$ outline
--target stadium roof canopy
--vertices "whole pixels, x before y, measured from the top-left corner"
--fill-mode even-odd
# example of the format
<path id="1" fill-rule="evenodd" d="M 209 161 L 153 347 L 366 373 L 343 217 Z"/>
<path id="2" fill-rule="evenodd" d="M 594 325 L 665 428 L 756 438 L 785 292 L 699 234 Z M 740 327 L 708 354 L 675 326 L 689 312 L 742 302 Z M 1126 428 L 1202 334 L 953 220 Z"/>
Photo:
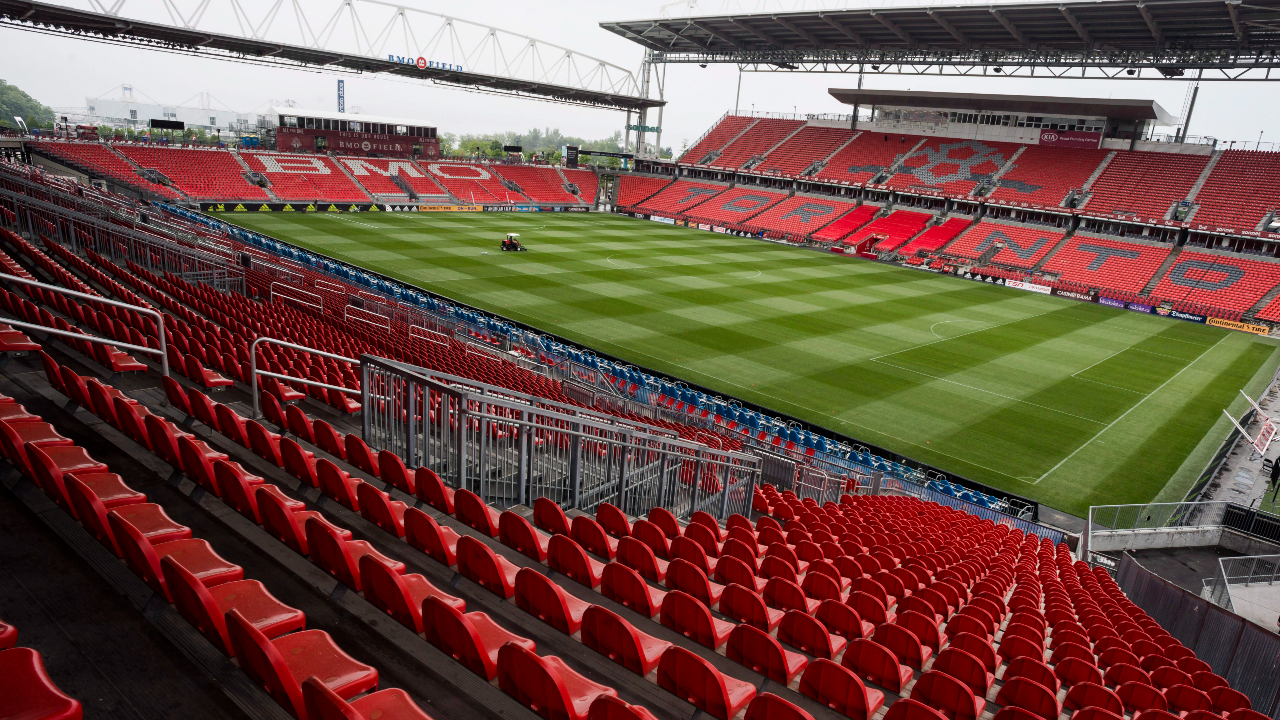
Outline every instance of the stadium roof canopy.
<path id="1" fill-rule="evenodd" d="M 1154 120 L 1158 125 L 1170 126 L 1178 124 L 1178 120 L 1153 100 L 1052 97 L 1046 96 L 1013 95 L 832 88 L 828 91 L 832 97 L 845 104 L 873 105 L 1000 113 L 1034 113 L 1052 116 L 1081 117 L 1100 117 L 1129 120 Z"/>
<path id="2" fill-rule="evenodd" d="M 420 10 L 395 12 L 396 22 L 410 23 L 409 15 L 438 17 L 456 33 L 462 25 L 483 30 L 480 43 L 491 50 L 507 36 L 516 53 L 502 53 L 509 68 L 516 64 L 512 59 L 518 52 L 523 58 L 530 48 L 548 47 L 558 60 L 548 65 L 562 71 L 553 78 L 549 72 L 483 72 L 453 64 L 414 62 L 419 59 L 341 49 L 326 37 L 309 43 L 283 42 L 275 38 L 285 23 L 269 23 L 276 15 L 277 3 L 261 5 L 270 14 L 250 34 L 238 35 L 207 30 L 202 25 L 211 14 L 202 10 L 182 26 L 172 24 L 172 17 L 156 12 L 156 21 L 128 18 L 109 12 L 95 12 L 49 3 L 20 0 L 0 0 L 0 24 L 33 31 L 231 60 L 360 73 L 380 73 L 497 93 L 621 110 L 634 110 L 666 104 L 661 100 L 642 97 L 633 75 L 621 67 L 534 39 Z M 369 2 L 350 7 L 350 13 L 389 8 L 386 3 Z M 581 71 L 567 72 L 571 62 L 582 60 Z M 298 13 L 310 10 L 310 2 L 294 6 Z M 118 11 L 123 1 L 98 5 L 111 5 Z M 318 17 L 316 27 L 325 26 L 325 17 Z M 574 81 L 558 82 L 568 76 Z"/>
<path id="3" fill-rule="evenodd" d="M 1114 71 L 1088 73 L 1088 77 L 1140 78 L 1144 69 L 1149 77 L 1183 77 L 1189 71 L 1204 70 L 1204 79 L 1280 79 L 1280 53 L 1280 0 L 1067 0 L 1060 2 L 1030 2 L 938 5 L 877 3 L 878 7 L 662 18 L 600 23 L 602 27 L 647 48 L 656 62 L 735 63 L 776 70 L 837 71 L 944 73 L 944 68 L 975 68 L 1011 74 L 1020 66 L 1052 69 L 1056 72 L 1039 74 L 1079 77 L 1091 68 Z"/>

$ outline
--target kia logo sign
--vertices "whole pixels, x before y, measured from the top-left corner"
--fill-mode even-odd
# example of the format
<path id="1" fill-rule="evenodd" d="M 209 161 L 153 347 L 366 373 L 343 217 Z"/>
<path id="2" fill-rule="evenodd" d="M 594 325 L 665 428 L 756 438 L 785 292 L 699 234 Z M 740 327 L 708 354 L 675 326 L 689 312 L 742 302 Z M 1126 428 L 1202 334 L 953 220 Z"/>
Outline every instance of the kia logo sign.
<path id="1" fill-rule="evenodd" d="M 1059 137 L 1056 133 L 1043 133 L 1041 139 L 1044 142 L 1054 142 L 1058 141 Z"/>

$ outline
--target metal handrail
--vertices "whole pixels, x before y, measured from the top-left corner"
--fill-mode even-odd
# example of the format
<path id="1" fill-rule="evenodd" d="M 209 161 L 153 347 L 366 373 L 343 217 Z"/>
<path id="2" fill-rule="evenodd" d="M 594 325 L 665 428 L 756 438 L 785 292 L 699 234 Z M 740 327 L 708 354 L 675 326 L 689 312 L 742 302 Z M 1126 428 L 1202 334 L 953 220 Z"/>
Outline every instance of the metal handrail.
<path id="1" fill-rule="evenodd" d="M 331 353 L 273 338 L 263 336 L 256 339 L 252 342 L 249 349 L 250 359 L 250 374 L 251 392 L 253 400 L 253 419 L 260 417 L 260 402 L 257 379 L 259 375 L 300 383 L 306 385 L 330 389 L 352 394 L 361 394 L 361 391 L 327 384 L 303 378 L 298 378 L 272 372 L 258 370 L 256 362 L 256 350 L 259 344 L 264 342 L 346 362 L 351 364 L 360 365 L 359 360 Z"/>
<path id="2" fill-rule="evenodd" d="M 12 321 L 5 323 L 14 326 L 22 326 L 39 330 L 52 334 L 72 337 L 90 342 L 109 345 L 149 354 L 159 354 L 162 372 L 165 377 L 169 377 L 169 371 L 163 317 L 158 311 L 151 309 L 59 287 L 11 275 L 0 273 L 0 280 L 6 280 L 96 302 L 129 309 L 152 316 L 156 319 L 159 349 L 140 346 L 81 333 L 73 333 L 40 325 Z"/>

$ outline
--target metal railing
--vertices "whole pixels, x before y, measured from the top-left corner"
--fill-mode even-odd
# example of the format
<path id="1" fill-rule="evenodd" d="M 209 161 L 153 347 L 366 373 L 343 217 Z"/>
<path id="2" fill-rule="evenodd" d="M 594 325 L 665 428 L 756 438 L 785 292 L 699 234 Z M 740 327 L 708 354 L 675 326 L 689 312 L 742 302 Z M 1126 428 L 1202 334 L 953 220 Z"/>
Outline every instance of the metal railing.
<path id="1" fill-rule="evenodd" d="M 254 340 L 249 348 L 250 362 L 250 382 L 253 401 L 253 419 L 261 418 L 258 376 L 270 377 L 289 382 L 303 384 L 360 396 L 361 391 L 320 382 L 306 378 L 300 378 L 257 369 L 257 347 L 263 343 L 271 344 L 358 365 L 362 361 L 265 336 Z"/>
<path id="2" fill-rule="evenodd" d="M 403 458 L 410 467 L 428 467 L 454 488 L 471 490 L 498 507 L 531 503 L 534 498 L 547 497 L 564 507 L 592 512 L 602 502 L 609 502 L 636 516 L 656 507 L 664 507 L 683 519 L 701 510 L 723 520 L 733 513 L 748 514 L 760 471 L 760 459 L 745 454 L 713 449 L 677 438 L 656 428 L 583 413 L 570 414 L 538 399 L 502 394 L 481 394 L 461 385 L 443 382 L 430 370 L 367 355 L 362 357 L 364 441 L 375 451 L 387 449 Z"/>
<path id="3" fill-rule="evenodd" d="M 92 343 L 108 345 L 130 351 L 159 355 L 162 374 L 167 377 L 169 373 L 169 369 L 163 318 L 159 312 L 151 309 L 42 283 L 11 275 L 0 273 L 0 281 L 7 281 L 40 288 L 53 292 L 69 296 L 86 299 L 97 303 L 129 309 L 154 318 L 156 323 L 159 349 L 126 343 L 112 339 L 89 335 L 84 333 L 70 332 L 42 325 L 10 320 L 5 320 L 4 324 L 17 328 L 30 329 Z"/>
<path id="4" fill-rule="evenodd" d="M 1265 555 L 1219 558 L 1217 571 L 1214 578 L 1206 581 L 1208 591 L 1208 599 L 1215 604 L 1234 612 L 1230 591 L 1232 585 L 1252 585 L 1259 584 L 1274 585 L 1280 577 L 1280 555 Z"/>
<path id="5" fill-rule="evenodd" d="M 1209 501 L 1100 506 L 1090 507 L 1078 557 L 1085 559 L 1093 545 L 1093 536 L 1099 533 L 1152 531 L 1171 529 L 1202 528 L 1223 528 L 1251 536 L 1275 544 L 1280 544 L 1280 517 L 1228 501 Z"/>

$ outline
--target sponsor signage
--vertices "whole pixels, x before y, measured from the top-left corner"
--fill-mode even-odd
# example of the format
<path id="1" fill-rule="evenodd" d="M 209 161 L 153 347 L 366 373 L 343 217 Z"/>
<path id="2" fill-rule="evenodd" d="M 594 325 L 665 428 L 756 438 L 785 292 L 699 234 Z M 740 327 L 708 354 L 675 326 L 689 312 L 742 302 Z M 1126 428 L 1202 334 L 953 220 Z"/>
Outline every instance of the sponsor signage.
<path id="1" fill-rule="evenodd" d="M 1039 144 L 1059 147 L 1090 148 L 1095 149 L 1101 146 L 1102 132 L 1094 132 L 1044 129 L 1041 133 Z"/>
<path id="2" fill-rule="evenodd" d="M 707 231 L 711 230 L 712 226 L 706 223 L 698 223 L 697 226 L 698 229 Z"/>
<path id="3" fill-rule="evenodd" d="M 1268 418 L 1263 425 L 1258 435 L 1253 444 L 1255 449 L 1259 455 L 1264 455 L 1276 432 L 1276 427 L 1272 419 Z"/>
<path id="4" fill-rule="evenodd" d="M 718 233 L 726 233 L 728 232 L 726 228 L 718 226 L 713 226 L 711 231 Z"/>
<path id="5" fill-rule="evenodd" d="M 1204 324 L 1208 318 L 1204 315 L 1179 311 L 1164 307 L 1158 307 L 1155 311 L 1156 314 L 1181 320 Z"/>
<path id="6" fill-rule="evenodd" d="M 1006 283 L 1004 279 L 979 273 L 965 272 L 962 276 L 963 278 L 991 284 L 995 284 L 1002 285 Z"/>
<path id="7" fill-rule="evenodd" d="M 586 149 L 579 149 L 579 155 L 586 155 L 600 157 L 611 157 L 623 159 L 634 159 L 634 153 L 622 153 L 602 151 L 594 151 Z"/>
<path id="8" fill-rule="evenodd" d="M 1208 325 L 1230 329 L 1262 335 L 1267 335 L 1270 331 L 1269 327 L 1210 317 L 1206 320 Z"/>
<path id="9" fill-rule="evenodd" d="M 422 156 L 431 159 L 439 157 L 438 138 L 428 138 L 345 131 L 279 127 L 277 131 L 277 147 L 281 152 L 340 150 L 350 154 L 377 152 L 410 155 L 415 147 L 420 147 Z"/>
<path id="10" fill-rule="evenodd" d="M 1153 310 L 1152 306 L 1134 302 L 1127 303 L 1127 309 L 1133 311 L 1150 314 Z"/>
<path id="11" fill-rule="evenodd" d="M 481 206 L 475 205 L 467 205 L 463 206 L 453 205 L 421 205 L 417 207 L 419 212 L 479 212 L 485 209 Z"/>
<path id="12" fill-rule="evenodd" d="M 564 146 L 563 156 L 566 168 L 575 169 L 579 167 L 579 146 Z"/>
<path id="13" fill-rule="evenodd" d="M 201 209 L 207 212 L 366 212 L 378 212 L 383 211 L 376 205 L 370 204 L 326 203 L 281 203 L 225 202 L 211 203 L 207 202 L 200 205 Z"/>
<path id="14" fill-rule="evenodd" d="M 337 79 L 337 111 L 340 113 L 345 113 L 345 81 L 342 79 Z"/>
<path id="15" fill-rule="evenodd" d="M 541 210 L 541 208 L 534 206 L 500 205 L 486 205 L 483 210 L 490 212 L 536 212 Z"/>
<path id="16" fill-rule="evenodd" d="M 1098 298 L 1098 304 L 1121 309 L 1126 309 L 1126 302 L 1103 296 Z"/>
<path id="17" fill-rule="evenodd" d="M 1053 289 L 1051 295 L 1089 302 L 1098 302 L 1098 298 L 1095 294 L 1079 292 L 1061 289 Z"/>
<path id="18" fill-rule="evenodd" d="M 563 209 L 566 212 L 589 212 L 591 208 L 580 206 L 570 206 Z"/>
<path id="19" fill-rule="evenodd" d="M 675 224 L 675 219 L 663 217 L 659 216 L 653 215 L 649 217 L 649 220 L 656 222 L 673 225 Z"/>
<path id="20" fill-rule="evenodd" d="M 1048 286 L 1013 280 L 1009 280 L 1004 284 L 1008 287 L 1043 294 L 1051 294 L 1052 288 Z"/>
<path id="21" fill-rule="evenodd" d="M 458 72 L 463 70 L 462 66 L 453 64 L 427 60 L 423 57 L 401 56 L 389 54 L 388 61 L 393 63 L 414 66 L 420 69 L 440 69 Z"/>
<path id="22" fill-rule="evenodd" d="M 637 124 L 628 124 L 625 129 L 643 133 L 661 133 L 661 128 L 657 126 L 649 126 Z"/>

